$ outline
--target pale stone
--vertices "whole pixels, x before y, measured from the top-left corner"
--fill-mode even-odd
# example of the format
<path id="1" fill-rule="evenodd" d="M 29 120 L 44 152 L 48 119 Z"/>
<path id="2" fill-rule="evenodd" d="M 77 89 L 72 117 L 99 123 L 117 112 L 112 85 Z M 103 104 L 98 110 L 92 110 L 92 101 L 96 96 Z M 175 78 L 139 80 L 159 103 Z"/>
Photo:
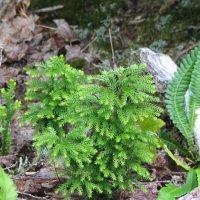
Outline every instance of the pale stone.
<path id="1" fill-rule="evenodd" d="M 195 142 L 198 148 L 199 153 L 200 155 L 200 108 L 197 108 L 195 114 L 196 112 L 196 119 L 194 127 L 194 130 Z"/>
<path id="2" fill-rule="evenodd" d="M 155 83 L 156 83 L 157 90 L 162 93 L 164 93 L 167 85 L 168 81 L 172 79 L 174 74 L 177 70 L 177 66 L 176 64 L 168 55 L 160 53 L 156 53 L 151 50 L 152 49 L 146 48 L 141 48 L 139 51 L 139 55 L 137 55 L 137 52 L 133 52 L 132 55 L 135 56 L 139 56 L 140 63 L 144 63 L 147 64 L 147 71 L 151 73 L 153 75 Z"/>

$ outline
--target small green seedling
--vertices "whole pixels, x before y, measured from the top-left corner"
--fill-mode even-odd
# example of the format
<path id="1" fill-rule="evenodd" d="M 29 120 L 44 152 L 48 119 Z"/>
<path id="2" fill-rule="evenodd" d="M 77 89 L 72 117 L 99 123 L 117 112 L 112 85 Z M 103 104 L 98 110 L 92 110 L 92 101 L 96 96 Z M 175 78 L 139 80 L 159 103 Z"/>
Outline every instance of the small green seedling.
<path id="1" fill-rule="evenodd" d="M 10 149 L 11 143 L 11 125 L 14 114 L 19 110 L 20 106 L 20 101 L 16 100 L 15 102 L 14 99 L 14 92 L 16 84 L 14 80 L 10 80 L 9 88 L 7 89 L 4 88 L 0 90 L 0 97 L 2 98 L 2 102 L 0 105 L 0 134 L 2 134 L 2 145 L 1 150 L 3 155 L 4 155 L 8 154 Z"/>

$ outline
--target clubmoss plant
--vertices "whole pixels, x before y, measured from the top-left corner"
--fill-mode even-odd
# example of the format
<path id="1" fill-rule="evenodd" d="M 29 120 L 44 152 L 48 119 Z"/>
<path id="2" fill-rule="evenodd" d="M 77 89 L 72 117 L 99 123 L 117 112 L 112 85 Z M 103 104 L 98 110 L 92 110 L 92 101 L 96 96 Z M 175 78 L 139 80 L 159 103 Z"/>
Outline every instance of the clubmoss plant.
<path id="1" fill-rule="evenodd" d="M 63 125 L 59 119 L 59 117 L 62 113 L 66 113 L 68 108 L 66 103 L 76 91 L 77 89 L 86 79 L 83 72 L 79 70 L 73 69 L 70 65 L 66 64 L 63 56 L 58 57 L 54 56 L 44 63 L 37 63 L 34 68 L 28 68 L 27 73 L 31 78 L 31 80 L 27 82 L 27 88 L 26 97 L 26 101 L 33 102 L 28 105 L 28 109 L 24 116 L 25 121 L 30 122 L 35 126 L 37 130 L 43 130 L 50 126 L 56 130 L 60 130 L 60 128 Z"/>
<path id="2" fill-rule="evenodd" d="M 65 170 L 63 173 L 71 177 L 66 182 L 60 186 L 58 190 L 65 194 L 66 197 L 75 192 L 84 195 L 88 198 L 96 197 L 97 194 L 103 194 L 111 198 L 113 193 L 118 190 L 128 190 L 133 191 L 133 185 L 141 186 L 140 179 L 150 179 L 150 175 L 144 164 L 150 164 L 154 160 L 159 142 L 156 133 L 151 130 L 147 125 L 151 119 L 156 123 L 162 109 L 157 106 L 159 99 L 154 96 L 155 89 L 152 76 L 146 74 L 144 70 L 146 65 L 135 65 L 125 68 L 122 67 L 105 72 L 99 75 L 88 76 L 64 63 L 64 57 L 54 57 L 42 64 L 38 64 L 36 69 L 28 70 L 32 78 L 28 83 L 27 99 L 32 101 L 25 116 L 27 120 L 33 123 L 36 127 L 35 140 L 35 146 L 40 153 L 47 148 L 50 160 L 65 166 Z"/>
<path id="3" fill-rule="evenodd" d="M 20 106 L 20 101 L 16 100 L 14 100 L 14 92 L 16 84 L 14 80 L 10 80 L 9 87 L 8 89 L 2 88 L 0 91 L 0 96 L 2 103 L 2 105 L 0 105 L 0 132 L 2 135 L 2 146 L 1 150 L 3 155 L 4 155 L 8 154 L 10 149 L 11 143 L 11 126 L 13 117 L 15 113 L 19 110 Z"/>
<path id="4" fill-rule="evenodd" d="M 70 181 L 66 183 L 62 189 L 70 188 L 71 193 L 75 190 L 87 195 L 88 197 L 92 197 L 94 193 L 103 193 L 111 197 L 114 191 L 127 189 L 133 192 L 133 185 L 140 186 L 140 179 L 150 179 L 150 175 L 144 164 L 150 163 L 154 160 L 158 143 L 157 135 L 149 129 L 146 130 L 144 121 L 150 118 L 156 120 L 162 110 L 156 105 L 159 99 L 154 96 L 155 90 L 154 84 L 151 76 L 144 73 L 145 65 L 133 65 L 127 68 L 122 67 L 109 71 L 105 71 L 100 75 L 90 77 L 91 83 L 83 85 L 76 94 L 71 99 L 71 104 L 69 104 L 69 110 L 67 115 L 60 116 L 64 121 L 74 125 L 74 130 L 82 128 L 84 132 L 93 142 L 94 147 L 96 150 L 91 163 L 84 166 L 84 177 L 81 169 L 75 169 L 71 175 Z"/>
<path id="5" fill-rule="evenodd" d="M 32 124 L 35 127 L 34 144 L 40 155 L 45 151 L 49 153 L 49 160 L 56 162 L 57 165 L 63 163 L 67 167 L 77 167 L 77 164 L 81 169 L 84 165 L 83 162 L 90 162 L 95 150 L 92 146 L 92 141 L 90 141 L 82 131 L 70 131 L 70 127 L 68 123 L 63 123 L 60 117 L 68 112 L 68 102 L 72 96 L 76 93 L 77 89 L 87 80 L 83 72 L 79 70 L 73 69 L 70 65 L 66 64 L 63 56 L 58 57 L 54 55 L 51 59 L 44 63 L 38 63 L 34 69 L 29 68 L 26 72 L 30 75 L 31 79 L 27 84 L 28 86 L 26 96 L 26 100 L 30 101 L 27 111 L 23 116 L 25 121 Z"/>

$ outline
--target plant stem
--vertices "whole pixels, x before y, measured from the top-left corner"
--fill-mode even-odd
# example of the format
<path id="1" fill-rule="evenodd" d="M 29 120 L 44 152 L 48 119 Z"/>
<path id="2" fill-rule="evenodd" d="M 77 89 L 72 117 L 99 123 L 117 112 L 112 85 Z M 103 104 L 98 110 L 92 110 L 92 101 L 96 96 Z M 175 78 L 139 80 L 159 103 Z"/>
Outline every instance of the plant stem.
<path id="1" fill-rule="evenodd" d="M 167 145 L 165 145 L 161 140 L 160 143 L 162 147 L 168 155 L 174 162 L 175 160 L 175 163 L 179 166 L 180 166 L 186 170 L 187 171 L 189 171 L 191 168 L 186 164 L 182 162 L 177 158 L 176 159 L 176 155 L 175 157 L 174 154 L 168 149 Z"/>
<path id="2" fill-rule="evenodd" d="M 2 153 L 3 155 L 7 155 L 9 151 L 11 143 L 11 135 L 9 129 L 10 128 L 9 124 L 7 124 L 5 130 L 2 131 L 3 136 L 2 140 L 3 138 L 2 147 Z"/>

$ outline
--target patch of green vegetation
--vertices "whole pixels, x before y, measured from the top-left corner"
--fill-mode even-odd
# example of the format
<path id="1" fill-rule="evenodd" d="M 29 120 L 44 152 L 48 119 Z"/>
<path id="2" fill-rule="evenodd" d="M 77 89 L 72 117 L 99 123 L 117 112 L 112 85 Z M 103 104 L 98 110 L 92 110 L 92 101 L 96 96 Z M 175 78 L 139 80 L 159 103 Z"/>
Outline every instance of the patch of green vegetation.
<path id="1" fill-rule="evenodd" d="M 10 80 L 9 84 L 9 88 L 5 89 L 5 88 L 0 89 L 0 97 L 3 102 L 3 105 L 0 105 L 0 135 L 2 135 L 2 145 L 1 150 L 3 155 L 7 155 L 9 153 L 11 145 L 11 128 L 12 122 L 14 115 L 17 111 L 19 111 L 21 103 L 17 100 L 14 100 L 15 91 L 16 83 L 14 80 Z"/>
<path id="2" fill-rule="evenodd" d="M 67 200 L 72 193 L 76 192 L 80 195 L 84 195 L 88 199 L 97 199 L 100 194 L 104 195 L 111 198 L 117 190 L 125 190 L 134 191 L 133 186 L 143 187 L 140 181 L 143 179 L 149 180 L 151 178 L 146 164 L 150 164 L 154 161 L 156 154 L 156 149 L 160 146 L 156 132 L 163 126 L 158 118 L 162 110 L 157 104 L 160 100 L 155 95 L 155 88 L 152 77 L 145 72 L 146 65 L 132 65 L 126 68 L 120 67 L 103 72 L 99 75 L 86 76 L 83 71 L 77 70 L 66 64 L 63 56 L 60 57 L 54 56 L 44 63 L 40 63 L 36 64 L 37 68 L 26 70 L 31 78 L 28 82 L 26 98 L 30 103 L 27 111 L 24 116 L 25 121 L 32 124 L 35 128 L 34 141 L 34 145 L 40 155 L 47 151 L 49 160 L 57 166 L 61 165 L 65 168 L 61 173 L 70 177 L 64 184 L 60 185 L 58 191 L 63 193 Z"/>
<path id="3" fill-rule="evenodd" d="M 200 8 L 200 2 L 196 0 L 193 1 L 193 2 L 185 0 L 184 1 L 182 0 L 178 5 L 167 11 L 167 16 L 171 16 L 169 20 L 160 28 L 161 32 L 160 37 L 164 40 L 170 40 L 170 43 L 175 46 L 179 43 L 186 42 L 190 40 L 199 40 L 200 36 L 199 34 L 198 36 L 197 25 L 200 19 L 200 14 L 199 16 Z M 186 1 L 188 2 L 186 5 Z"/>
<path id="4" fill-rule="evenodd" d="M 109 16 L 113 16 L 120 7 L 123 7 L 124 3 L 124 0 L 81 0 L 77 1 L 71 0 L 45 0 L 47 1 L 34 0 L 31 5 L 32 9 L 36 9 L 57 5 L 64 5 L 64 8 L 60 10 L 52 12 L 53 13 L 46 15 L 46 19 L 64 18 L 70 24 L 78 25 L 84 27 L 89 24 L 93 27 L 97 27 L 100 26 L 102 20 L 103 20 Z"/>
<path id="5" fill-rule="evenodd" d="M 143 0 L 143 4 L 148 5 L 148 12 L 143 23 L 138 24 L 134 31 L 134 32 L 140 40 L 136 41 L 143 46 L 148 46 L 152 44 L 158 43 L 160 41 L 166 42 L 165 49 L 161 51 L 171 48 L 176 48 L 179 44 L 186 43 L 190 41 L 199 41 L 200 37 L 198 25 L 200 18 L 199 11 L 200 13 L 200 2 L 197 0 L 191 1 L 187 0 L 183 0 L 172 6 L 170 6 L 162 13 L 159 12 L 164 2 L 161 1 L 153 2 L 153 7 L 148 1 Z"/>

